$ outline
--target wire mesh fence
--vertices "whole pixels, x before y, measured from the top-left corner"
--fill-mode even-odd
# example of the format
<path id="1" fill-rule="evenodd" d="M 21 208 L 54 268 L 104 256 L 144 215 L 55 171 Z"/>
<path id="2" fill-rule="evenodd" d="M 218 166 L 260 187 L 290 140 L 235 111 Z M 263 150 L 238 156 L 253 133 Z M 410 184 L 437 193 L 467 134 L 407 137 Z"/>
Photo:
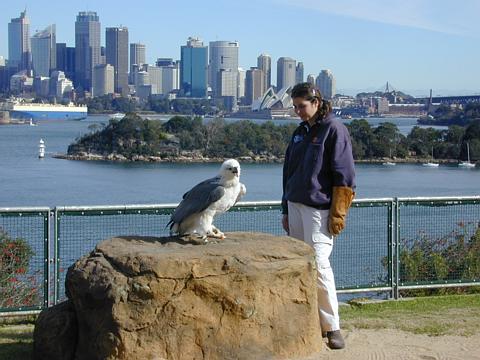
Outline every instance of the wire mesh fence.
<path id="1" fill-rule="evenodd" d="M 398 247 L 399 281 L 400 287 L 406 288 L 421 285 L 439 286 L 443 284 L 449 284 L 480 283 L 480 200 L 473 198 L 455 198 L 438 200 L 436 199 L 398 199 L 399 216 Z"/>
<path id="2" fill-rule="evenodd" d="M 330 260 L 335 274 L 338 293 L 391 292 L 393 297 L 398 296 L 398 289 L 437 287 L 480 284 L 480 197 L 457 198 L 406 198 L 364 199 L 355 201 L 349 213 L 347 227 L 336 240 Z M 0 283 L 0 312 L 23 311 L 30 309 L 40 309 L 65 299 L 65 277 L 67 269 L 79 258 L 90 253 L 100 241 L 117 236 L 133 235 L 158 237 L 170 235 L 167 224 L 176 204 L 150 205 L 75 207 L 55 207 L 55 221 L 50 224 L 49 215 L 52 211 L 47 208 L 24 210 L 0 209 L 1 270 Z M 224 232 L 261 232 L 282 235 L 280 202 L 259 202 L 255 203 L 241 203 L 215 219 L 215 225 Z M 49 243 L 49 231 L 55 235 Z M 50 282 L 49 273 L 55 276 Z M 49 257 L 49 247 L 52 253 Z"/>
<path id="3" fill-rule="evenodd" d="M 17 311 L 40 310 L 48 305 L 49 270 L 48 257 L 48 249 L 49 209 L 45 208 L 14 209 L 0 209 L 0 312 L 4 313 Z"/>

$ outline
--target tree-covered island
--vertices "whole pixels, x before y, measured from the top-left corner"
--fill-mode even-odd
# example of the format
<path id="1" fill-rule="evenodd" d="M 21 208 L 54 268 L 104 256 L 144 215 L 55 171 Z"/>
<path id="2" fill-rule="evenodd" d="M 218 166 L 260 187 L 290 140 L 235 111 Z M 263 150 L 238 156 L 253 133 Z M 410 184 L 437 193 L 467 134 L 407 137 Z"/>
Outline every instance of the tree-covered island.
<path id="1" fill-rule="evenodd" d="M 200 162 L 216 161 L 233 157 L 245 162 L 281 162 L 291 135 L 297 124 L 276 125 L 270 121 L 260 124 L 247 120 L 231 122 L 218 118 L 205 121 L 200 117 L 175 116 L 165 123 L 153 120 L 145 120 L 133 113 L 129 113 L 121 120 L 112 120 L 105 126 L 94 124 L 91 132 L 78 139 L 68 147 L 67 155 L 60 156 L 68 159 L 91 160 L 139 161 Z M 407 137 L 401 134 L 396 125 L 386 122 L 374 128 L 365 119 L 351 121 L 347 126 L 351 134 L 354 156 L 357 161 L 381 162 L 390 159 L 400 162 L 420 162 L 433 156 L 437 160 L 453 162 L 466 159 L 466 142 L 470 148 L 470 160 L 474 162 L 480 160 L 480 119 L 471 121 L 465 126 L 452 125 L 446 130 L 439 130 L 415 126 Z"/>

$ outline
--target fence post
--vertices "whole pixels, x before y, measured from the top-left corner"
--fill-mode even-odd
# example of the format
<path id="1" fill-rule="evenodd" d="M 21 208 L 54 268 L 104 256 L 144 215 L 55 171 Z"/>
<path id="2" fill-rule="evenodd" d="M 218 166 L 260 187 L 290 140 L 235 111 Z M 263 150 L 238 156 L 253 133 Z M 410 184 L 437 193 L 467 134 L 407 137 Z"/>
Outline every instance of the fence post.
<path id="1" fill-rule="evenodd" d="M 394 256 L 394 274 L 393 293 L 393 297 L 395 300 L 399 300 L 400 266 L 399 246 L 400 234 L 400 225 L 401 227 L 400 218 L 400 203 L 397 196 L 394 200 L 395 215 L 394 216 L 394 224 L 395 224 L 393 236 L 394 236 L 393 244 L 394 248 L 393 250 Z"/>
<path id="2" fill-rule="evenodd" d="M 54 259 L 53 263 L 54 269 L 54 291 L 53 304 L 56 305 L 58 300 L 58 292 L 59 270 L 59 260 L 58 256 L 59 252 L 59 248 L 58 244 L 59 238 L 59 225 L 58 227 L 59 219 L 58 209 L 59 208 L 55 207 L 54 212 Z"/>

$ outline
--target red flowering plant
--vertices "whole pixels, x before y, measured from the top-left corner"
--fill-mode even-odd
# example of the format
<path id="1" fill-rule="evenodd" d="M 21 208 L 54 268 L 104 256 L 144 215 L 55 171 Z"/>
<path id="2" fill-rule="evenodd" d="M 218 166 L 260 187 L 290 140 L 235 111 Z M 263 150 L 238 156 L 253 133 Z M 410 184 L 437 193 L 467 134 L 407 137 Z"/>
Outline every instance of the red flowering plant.
<path id="1" fill-rule="evenodd" d="M 23 238 L 11 238 L 7 232 L 0 228 L 0 308 L 20 307 L 31 306 L 37 303 L 38 297 L 38 288 L 35 276 L 30 275 L 29 268 L 30 260 L 34 253 L 29 244 Z"/>

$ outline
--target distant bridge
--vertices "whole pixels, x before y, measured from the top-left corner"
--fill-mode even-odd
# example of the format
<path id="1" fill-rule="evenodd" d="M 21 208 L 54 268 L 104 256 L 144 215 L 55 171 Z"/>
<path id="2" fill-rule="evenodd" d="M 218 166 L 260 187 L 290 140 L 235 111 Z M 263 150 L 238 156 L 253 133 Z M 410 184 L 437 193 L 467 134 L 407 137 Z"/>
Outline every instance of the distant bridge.
<path id="1" fill-rule="evenodd" d="M 431 103 L 433 104 L 437 104 L 439 103 L 449 105 L 465 105 L 468 103 L 480 103 L 480 95 L 469 95 L 465 96 L 452 96 L 436 97 L 432 97 L 431 99 Z M 430 98 L 417 98 L 417 100 L 422 101 L 426 104 L 428 104 L 430 100 Z"/>

